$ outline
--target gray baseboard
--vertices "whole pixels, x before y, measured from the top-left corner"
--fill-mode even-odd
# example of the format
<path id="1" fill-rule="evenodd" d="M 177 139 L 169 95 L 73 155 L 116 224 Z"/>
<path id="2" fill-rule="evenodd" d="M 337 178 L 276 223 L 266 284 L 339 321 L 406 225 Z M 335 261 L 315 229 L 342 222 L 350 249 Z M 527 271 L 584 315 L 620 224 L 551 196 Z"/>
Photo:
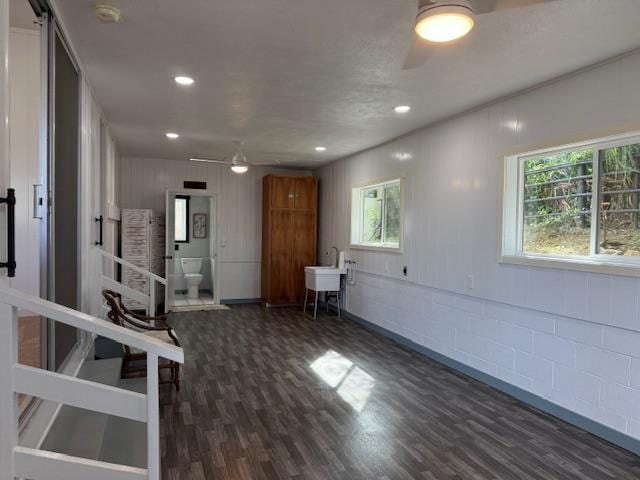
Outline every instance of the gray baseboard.
<path id="1" fill-rule="evenodd" d="M 257 304 L 262 303 L 262 299 L 260 298 L 248 298 L 246 299 L 222 299 L 220 303 L 224 305 L 245 304 Z"/>
<path id="2" fill-rule="evenodd" d="M 198 293 L 204 293 L 209 294 L 213 296 L 213 292 L 211 290 L 207 289 L 199 289 Z M 174 294 L 181 294 L 186 295 L 188 292 L 188 290 L 175 290 Z"/>
<path id="3" fill-rule="evenodd" d="M 379 326 L 347 311 L 342 309 L 342 316 L 359 324 L 365 328 L 378 333 L 414 351 L 511 396 L 537 409 L 549 414 L 640 456 L 640 441 L 626 434 L 613 429 L 549 401 L 541 397 L 467 365 L 416 343 L 396 333 Z M 331 307 L 335 312 L 335 306 Z"/>

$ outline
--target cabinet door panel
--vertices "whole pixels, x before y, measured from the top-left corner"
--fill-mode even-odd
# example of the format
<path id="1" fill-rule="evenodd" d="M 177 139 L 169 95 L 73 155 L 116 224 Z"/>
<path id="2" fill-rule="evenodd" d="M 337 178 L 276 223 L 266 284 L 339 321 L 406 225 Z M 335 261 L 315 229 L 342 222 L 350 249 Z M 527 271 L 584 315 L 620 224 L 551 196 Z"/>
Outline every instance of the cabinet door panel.
<path id="1" fill-rule="evenodd" d="M 303 301 L 305 284 L 304 267 L 316 264 L 316 240 L 317 232 L 316 211 L 294 211 L 294 231 L 293 262 L 292 281 L 293 295 L 296 302 Z"/>
<path id="2" fill-rule="evenodd" d="M 317 205 L 317 181 L 315 177 L 297 177 L 295 180 L 295 209 L 316 209 Z"/>
<path id="3" fill-rule="evenodd" d="M 293 210 L 273 210 L 271 213 L 271 269 L 270 274 L 271 278 L 269 295 L 266 301 L 273 304 L 292 303 L 292 286 L 291 282 L 293 238 Z"/>
<path id="4" fill-rule="evenodd" d="M 291 177 L 272 177 L 272 187 L 271 208 L 294 208 L 295 188 L 295 178 Z"/>

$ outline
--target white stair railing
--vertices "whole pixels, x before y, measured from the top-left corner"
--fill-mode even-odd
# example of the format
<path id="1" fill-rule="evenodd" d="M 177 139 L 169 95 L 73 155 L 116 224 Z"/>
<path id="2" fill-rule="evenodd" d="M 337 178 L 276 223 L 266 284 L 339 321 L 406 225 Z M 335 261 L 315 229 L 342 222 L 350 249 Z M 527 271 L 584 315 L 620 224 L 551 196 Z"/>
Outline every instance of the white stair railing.
<path id="1" fill-rule="evenodd" d="M 99 256 L 98 261 L 101 286 L 119 293 L 124 297 L 133 300 L 146 306 L 146 315 L 151 316 L 156 316 L 156 282 L 164 286 L 168 283 L 166 279 L 134 264 L 96 247 L 95 251 Z M 148 288 L 148 294 L 133 289 L 104 274 L 104 264 L 103 259 L 114 262 L 139 273 L 147 278 Z"/>
<path id="2" fill-rule="evenodd" d="M 27 478 L 33 480 L 160 480 L 158 361 L 160 357 L 180 363 L 184 362 L 183 349 L 98 318 L 9 288 L 0 288 L 0 480 L 13 480 L 17 478 Z M 147 469 L 98 461 L 18 446 L 18 393 L 51 401 L 147 423 Z M 96 334 L 147 352 L 147 395 L 18 364 L 18 309 L 22 309 L 67 325 Z"/>

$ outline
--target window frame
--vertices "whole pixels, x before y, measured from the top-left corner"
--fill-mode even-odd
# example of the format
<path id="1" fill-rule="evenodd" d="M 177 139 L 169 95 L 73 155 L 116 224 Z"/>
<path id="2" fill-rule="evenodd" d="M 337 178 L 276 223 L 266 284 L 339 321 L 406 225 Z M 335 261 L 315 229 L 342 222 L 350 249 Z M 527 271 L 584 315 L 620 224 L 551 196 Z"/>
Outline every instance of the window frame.
<path id="1" fill-rule="evenodd" d="M 600 152 L 606 148 L 621 147 L 640 143 L 640 130 L 622 134 L 614 135 L 505 156 L 503 160 L 503 183 L 500 197 L 502 202 L 502 220 L 500 224 L 498 256 L 499 263 L 517 264 L 540 267 L 545 267 L 640 277 L 640 257 L 611 255 L 597 252 L 600 224 L 601 183 L 600 170 Z M 590 148 L 593 152 L 592 161 L 591 222 L 589 255 L 562 255 L 530 253 L 523 252 L 524 210 L 524 164 L 526 160 L 547 155 L 553 155 Z"/>
<path id="2" fill-rule="evenodd" d="M 189 243 L 190 241 L 190 195 L 180 195 L 176 194 L 174 198 L 174 243 Z M 186 200 L 186 215 L 185 226 L 186 236 L 185 240 L 178 240 L 175 236 L 176 225 L 175 214 L 176 209 L 175 208 L 175 204 L 177 199 L 182 199 Z"/>
<path id="3" fill-rule="evenodd" d="M 404 223 L 404 176 L 392 176 L 356 183 L 351 185 L 350 200 L 350 249 L 377 251 L 395 253 L 403 253 Z M 363 190 L 392 185 L 398 183 L 400 188 L 400 198 L 399 233 L 398 244 L 380 243 L 382 244 L 369 243 L 360 241 L 360 237 L 362 230 L 362 212 L 363 210 L 361 198 L 354 202 L 354 192 L 357 190 L 359 198 Z M 382 214 L 382 221 L 385 221 L 386 204 Z M 382 234 L 384 237 L 384 228 Z"/>

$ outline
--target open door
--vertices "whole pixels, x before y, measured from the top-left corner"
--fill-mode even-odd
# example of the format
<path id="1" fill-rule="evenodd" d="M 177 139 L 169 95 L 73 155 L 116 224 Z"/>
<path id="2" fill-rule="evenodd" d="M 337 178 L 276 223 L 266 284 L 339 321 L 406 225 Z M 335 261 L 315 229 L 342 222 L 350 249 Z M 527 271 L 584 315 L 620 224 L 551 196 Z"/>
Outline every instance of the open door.
<path id="1" fill-rule="evenodd" d="M 174 305 L 175 301 L 175 284 L 176 276 L 174 256 L 175 230 L 174 232 L 175 218 L 175 209 L 173 203 L 175 195 L 168 191 L 166 192 L 165 243 L 165 277 L 167 280 L 165 287 L 165 313 L 169 311 L 170 306 Z"/>
<path id="2" fill-rule="evenodd" d="M 172 311 L 203 310 L 212 309 L 219 305 L 220 294 L 219 269 L 217 263 L 218 242 L 217 227 L 217 196 L 215 192 L 191 189 L 168 190 L 166 194 L 166 252 L 165 256 L 166 266 L 166 309 Z"/>

